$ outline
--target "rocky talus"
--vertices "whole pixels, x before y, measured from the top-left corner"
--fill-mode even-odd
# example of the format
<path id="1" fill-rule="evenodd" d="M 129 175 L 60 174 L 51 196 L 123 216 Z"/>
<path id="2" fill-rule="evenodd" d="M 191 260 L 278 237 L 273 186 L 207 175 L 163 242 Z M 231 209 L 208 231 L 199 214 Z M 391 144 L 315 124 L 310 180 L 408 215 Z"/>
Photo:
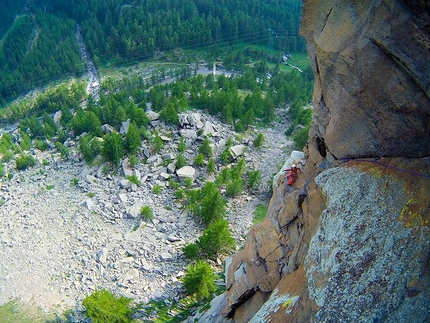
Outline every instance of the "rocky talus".
<path id="1" fill-rule="evenodd" d="M 11 180 L 4 179 L 1 184 L 0 227 L 0 305 L 16 298 L 28 303 L 32 303 L 47 311 L 61 312 L 69 308 L 79 308 L 83 298 L 97 289 L 106 288 L 120 295 L 132 297 L 137 303 L 159 298 L 176 299 L 182 297 L 183 289 L 180 280 L 188 263 L 181 250 L 184 244 L 192 242 L 201 234 L 202 224 L 186 212 L 174 197 L 175 190 L 169 188 L 168 178 L 178 179 L 174 165 L 180 136 L 186 136 L 187 150 L 184 154 L 194 172 L 194 189 L 208 180 L 214 180 L 214 176 L 206 174 L 206 167 L 193 167 L 192 162 L 197 154 L 202 137 L 197 135 L 198 131 L 211 133 L 211 145 L 217 155 L 228 137 L 232 138 L 236 147 L 247 148 L 241 151 L 249 169 L 261 169 L 263 178 L 261 186 L 252 193 L 244 194 L 229 200 L 227 215 L 239 248 L 243 243 L 244 237 L 252 224 L 252 213 L 258 203 L 267 203 L 262 196 L 267 195 L 268 181 L 285 157 L 290 144 L 283 133 L 287 124 L 279 123 L 269 129 L 258 129 L 264 132 L 267 141 L 260 150 L 252 146 L 252 139 L 257 135 L 257 128 L 240 138 L 230 127 L 221 123 L 215 118 L 198 113 L 181 114 L 181 128 L 165 126 L 153 113 L 152 127 L 160 133 L 164 141 L 164 148 L 156 154 L 144 142 L 137 156 L 140 162 L 133 167 L 127 158 L 117 169 L 108 164 L 90 167 L 83 162 L 74 141 L 68 140 L 65 144 L 72 152 L 69 161 L 61 160 L 57 150 L 40 151 L 32 150 L 33 156 L 39 160 L 38 165 L 25 171 L 16 171 L 12 160 L 7 171 L 15 175 Z M 140 211 L 143 206 L 149 206 L 155 212 L 152 220 L 141 219 Z M 141 181 L 140 187 L 129 181 L 126 177 L 133 175 Z M 162 189 L 159 194 L 152 192 L 156 184 Z M 279 111 L 284 120 L 286 111 Z"/>
<path id="2" fill-rule="evenodd" d="M 430 294 L 430 96 L 429 90 L 430 6 L 424 1 L 371 1 L 349 2 L 334 0 L 324 1 L 304 0 L 301 34 L 307 39 L 308 52 L 315 75 L 314 116 L 305 153 L 306 165 L 293 187 L 286 187 L 280 178 L 274 185 L 274 191 L 265 221 L 250 230 L 244 247 L 226 262 L 226 292 L 213 301 L 211 310 L 195 315 L 195 320 L 207 322 L 429 322 L 428 305 Z M 285 164 L 292 165 L 292 157 Z"/>

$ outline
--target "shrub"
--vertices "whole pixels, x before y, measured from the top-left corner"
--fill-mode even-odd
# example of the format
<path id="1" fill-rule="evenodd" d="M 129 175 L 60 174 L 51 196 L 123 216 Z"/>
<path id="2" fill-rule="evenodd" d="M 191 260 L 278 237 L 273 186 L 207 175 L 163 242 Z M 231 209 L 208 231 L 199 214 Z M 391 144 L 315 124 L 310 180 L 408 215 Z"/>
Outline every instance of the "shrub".
<path id="1" fill-rule="evenodd" d="M 128 176 L 126 177 L 130 182 L 139 186 L 141 185 L 141 182 L 136 175 L 132 174 L 134 175 Z"/>
<path id="2" fill-rule="evenodd" d="M 72 185 L 75 186 L 78 184 L 79 180 L 77 177 L 74 177 L 72 180 Z"/>
<path id="3" fill-rule="evenodd" d="M 203 166 L 204 164 L 204 157 L 202 153 L 199 153 L 195 159 L 194 161 L 194 165 L 197 166 Z"/>
<path id="4" fill-rule="evenodd" d="M 116 165 L 118 165 L 120 161 L 124 154 L 123 147 L 123 141 L 122 136 L 118 133 L 114 133 L 110 134 L 107 134 L 103 137 L 104 141 L 102 152 L 104 157 L 108 160 L 113 162 Z"/>
<path id="5" fill-rule="evenodd" d="M 208 161 L 207 168 L 207 172 L 210 173 L 215 173 L 216 167 L 215 162 L 212 158 Z"/>
<path id="6" fill-rule="evenodd" d="M 24 170 L 28 168 L 36 165 L 37 161 L 36 159 L 29 155 L 25 155 L 21 154 L 16 160 L 15 162 L 16 164 L 16 168 L 19 170 Z"/>
<path id="7" fill-rule="evenodd" d="M 85 136 L 81 136 L 79 139 L 79 148 L 84 160 L 89 164 L 93 164 L 92 163 L 97 156 L 101 153 L 102 149 L 102 143 L 96 138 L 92 138 L 90 134 Z"/>
<path id="8" fill-rule="evenodd" d="M 154 216 L 153 210 L 149 206 L 145 206 L 141 208 L 140 213 L 141 217 L 148 220 L 153 218 Z"/>
<path id="9" fill-rule="evenodd" d="M 202 236 L 199 238 L 198 243 L 200 247 L 201 253 L 205 256 L 209 258 L 214 258 L 220 253 L 227 253 L 231 251 L 235 245 L 235 241 L 231 234 L 228 221 L 224 219 L 219 219 L 210 224 L 203 232 Z"/>
<path id="10" fill-rule="evenodd" d="M 175 164 L 175 167 L 178 169 L 187 165 L 188 165 L 188 164 L 185 157 L 181 154 L 180 153 L 177 157 Z"/>
<path id="11" fill-rule="evenodd" d="M 191 243 L 193 244 L 188 244 L 183 247 L 183 251 L 185 256 L 189 259 L 191 260 L 195 260 L 199 259 L 200 255 L 200 248 L 198 244 L 196 243 Z"/>
<path id="12" fill-rule="evenodd" d="M 248 171 L 248 188 L 252 189 L 256 186 L 260 184 L 262 180 L 262 178 L 260 170 L 252 171 Z"/>
<path id="13" fill-rule="evenodd" d="M 5 168 L 3 163 L 0 163 L 0 177 L 4 177 L 5 175 Z"/>
<path id="14" fill-rule="evenodd" d="M 34 148 L 38 149 L 42 151 L 45 151 L 49 149 L 49 145 L 46 141 L 37 139 L 35 139 L 33 143 Z"/>
<path id="15" fill-rule="evenodd" d="M 187 147 L 186 146 L 185 142 L 184 137 L 181 137 L 178 144 L 178 150 L 180 153 L 184 153 L 185 152 Z"/>
<path id="16" fill-rule="evenodd" d="M 56 147 L 59 152 L 60 152 L 61 156 L 62 159 L 67 160 L 69 158 L 70 154 L 70 150 L 60 142 L 56 142 Z"/>
<path id="17" fill-rule="evenodd" d="M 140 132 L 138 128 L 135 123 L 131 123 L 128 128 L 125 140 L 127 149 L 130 154 L 135 154 L 140 146 L 141 142 L 141 137 Z"/>
<path id="18" fill-rule="evenodd" d="M 211 157 L 212 155 L 212 149 L 210 145 L 210 142 L 208 137 L 205 137 L 202 143 L 199 148 L 199 153 L 203 154 L 206 157 Z"/>
<path id="19" fill-rule="evenodd" d="M 169 188 L 176 189 L 177 189 L 182 185 L 179 182 L 172 178 L 169 178 L 168 183 Z"/>
<path id="20" fill-rule="evenodd" d="M 253 145 L 257 148 L 261 147 L 264 144 L 265 140 L 264 135 L 262 133 L 258 133 L 258 134 L 254 140 L 253 143 Z"/>
<path id="21" fill-rule="evenodd" d="M 158 185 L 154 185 L 152 190 L 154 194 L 155 193 L 156 194 L 160 194 L 162 189 L 162 186 L 157 184 Z"/>
<path id="22" fill-rule="evenodd" d="M 131 299 L 122 296 L 118 297 L 109 291 L 107 290 L 96 291 L 83 299 L 82 303 L 85 308 L 84 312 L 87 317 L 91 319 L 93 323 L 105 323 L 109 322 L 126 323 L 132 322 L 131 316 L 134 310 L 130 308 Z"/>
<path id="23" fill-rule="evenodd" d="M 226 195 L 230 197 L 236 196 L 240 194 L 243 190 L 243 180 L 240 178 L 236 178 L 231 181 L 231 182 L 227 184 L 226 189 Z"/>
<path id="24" fill-rule="evenodd" d="M 195 265 L 191 265 L 187 267 L 187 271 L 184 277 L 183 281 L 186 292 L 190 295 L 195 295 L 199 299 L 205 299 L 210 297 L 212 293 L 216 292 L 216 286 L 215 282 L 216 276 L 214 271 L 207 262 L 199 261 Z"/>
<path id="25" fill-rule="evenodd" d="M 164 147 L 164 143 L 160 136 L 158 134 L 153 138 L 152 143 L 152 147 L 154 152 L 158 152 L 162 150 Z"/>
<path id="26" fill-rule="evenodd" d="M 138 162 L 138 158 L 134 155 L 130 156 L 130 160 L 129 158 L 131 166 L 133 166 L 133 167 L 137 165 L 139 161 Z"/>
<path id="27" fill-rule="evenodd" d="M 293 140 L 297 149 L 303 149 L 308 139 L 309 126 L 306 127 L 300 130 L 293 136 Z"/>
<path id="28" fill-rule="evenodd" d="M 193 179 L 189 177 L 187 177 L 184 179 L 184 183 L 187 188 L 191 188 L 193 184 Z"/>

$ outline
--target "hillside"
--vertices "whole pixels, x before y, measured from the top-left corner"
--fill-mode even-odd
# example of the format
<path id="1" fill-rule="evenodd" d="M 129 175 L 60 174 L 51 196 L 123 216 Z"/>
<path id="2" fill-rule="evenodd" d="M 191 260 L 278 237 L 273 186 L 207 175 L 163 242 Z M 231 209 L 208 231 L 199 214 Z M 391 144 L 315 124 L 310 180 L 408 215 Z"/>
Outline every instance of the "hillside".
<path id="1" fill-rule="evenodd" d="M 221 2 L 192 0 L 182 1 L 128 1 L 120 0 L 98 1 L 61 1 L 53 0 L 43 1 L 25 1 L 7 2 L 2 14 L 5 18 L 0 24 L 0 106 L 4 106 L 17 97 L 36 87 L 40 88 L 55 80 L 61 80 L 82 76 L 84 69 L 80 55 L 77 36 L 77 29 L 81 31 L 83 41 L 96 67 L 109 66 L 129 66 L 161 55 L 166 51 L 179 48 L 195 51 L 205 50 L 204 60 L 215 62 L 219 56 L 219 50 L 228 46 L 234 46 L 240 43 L 251 43 L 268 46 L 277 51 L 276 61 L 280 62 L 283 53 L 305 52 L 304 41 L 298 34 L 301 5 L 299 0 L 281 1 L 245 1 L 230 0 Z M 186 63 L 197 63 L 201 58 L 194 58 Z"/>

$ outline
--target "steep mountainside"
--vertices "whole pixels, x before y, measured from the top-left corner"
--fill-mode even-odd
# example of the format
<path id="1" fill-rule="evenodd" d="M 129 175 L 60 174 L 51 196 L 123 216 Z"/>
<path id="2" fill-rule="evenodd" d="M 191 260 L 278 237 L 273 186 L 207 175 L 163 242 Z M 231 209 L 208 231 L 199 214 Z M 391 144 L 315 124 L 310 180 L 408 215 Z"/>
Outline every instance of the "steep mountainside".
<path id="1" fill-rule="evenodd" d="M 274 192 L 265 221 L 250 231 L 244 248 L 233 256 L 226 266 L 227 292 L 213 301 L 211 311 L 203 314 L 205 322 L 428 322 L 430 318 L 428 310 L 430 275 L 430 201 L 430 177 L 429 172 L 430 140 L 430 42 L 429 5 L 422 1 L 364 1 L 351 3 L 338 0 L 318 1 L 304 1 L 301 32 L 307 41 L 309 54 L 316 77 L 314 95 L 314 119 L 306 151 L 306 166 L 294 186 L 286 188 L 281 177 L 274 185 Z"/>

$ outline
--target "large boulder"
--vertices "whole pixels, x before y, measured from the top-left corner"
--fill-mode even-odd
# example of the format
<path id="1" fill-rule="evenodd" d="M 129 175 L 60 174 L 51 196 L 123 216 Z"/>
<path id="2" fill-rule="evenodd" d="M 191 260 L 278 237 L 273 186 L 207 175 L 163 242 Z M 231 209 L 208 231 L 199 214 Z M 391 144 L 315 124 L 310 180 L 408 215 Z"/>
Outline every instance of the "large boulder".
<path id="1" fill-rule="evenodd" d="M 179 178 L 188 178 L 186 177 L 192 178 L 194 177 L 196 170 L 191 166 L 184 166 L 176 170 L 176 173 Z"/>

